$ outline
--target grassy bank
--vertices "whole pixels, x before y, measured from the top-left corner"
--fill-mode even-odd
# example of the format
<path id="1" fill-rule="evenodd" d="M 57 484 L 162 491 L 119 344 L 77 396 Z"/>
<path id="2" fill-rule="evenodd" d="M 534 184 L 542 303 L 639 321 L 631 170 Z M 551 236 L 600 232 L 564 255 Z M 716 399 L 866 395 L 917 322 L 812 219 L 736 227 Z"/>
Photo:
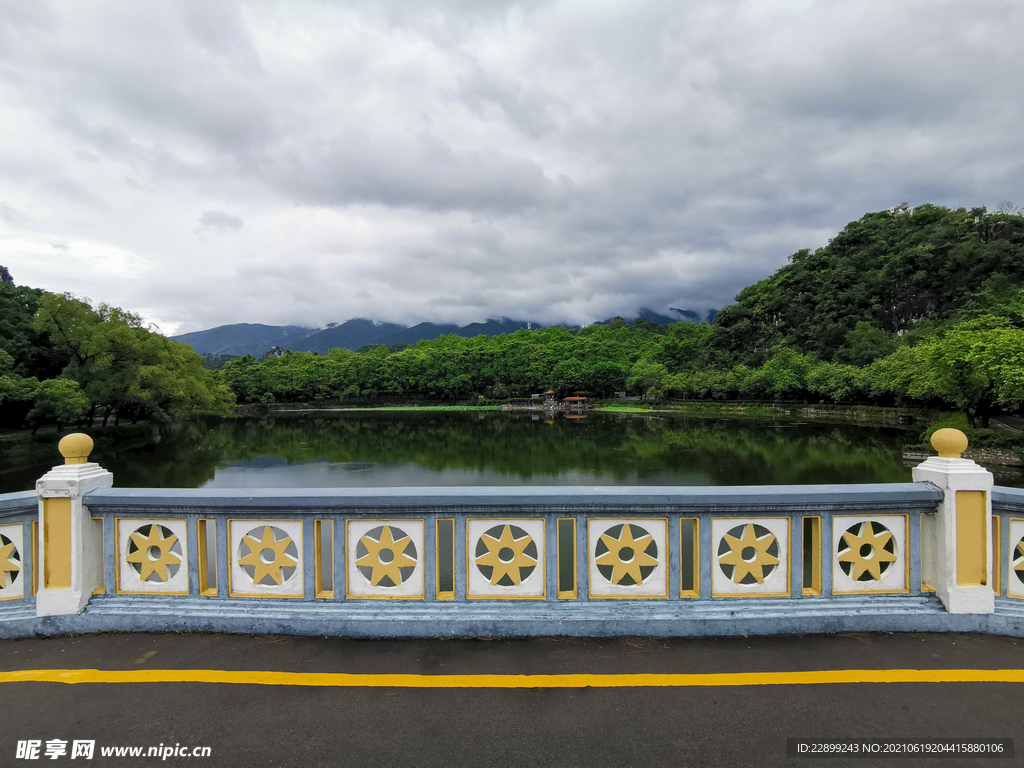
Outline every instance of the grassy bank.
<path id="1" fill-rule="evenodd" d="M 810 421 L 857 423 L 904 426 L 910 428 L 916 425 L 926 425 L 943 414 L 938 412 L 908 409 L 845 405 L 816 405 L 793 403 L 724 402 L 710 401 L 633 401 L 625 404 L 620 401 L 599 401 L 595 404 L 598 411 L 615 412 L 668 412 L 708 418 L 798 418 Z"/>
<path id="2" fill-rule="evenodd" d="M 759 404 L 731 404 L 708 402 L 690 402 L 686 403 L 670 402 L 643 402 L 621 403 L 615 401 L 597 402 L 594 409 L 600 412 L 619 413 L 671 412 L 698 417 L 771 418 L 785 415 L 786 411 L 781 408 Z"/>
<path id="3" fill-rule="evenodd" d="M 408 405 L 406 406 L 354 406 L 346 407 L 342 406 L 328 407 L 302 406 L 283 408 L 270 408 L 255 406 L 248 406 L 239 410 L 243 413 L 288 412 L 363 412 L 376 411 L 435 412 L 465 412 L 496 411 L 501 409 L 499 405 L 453 405 L 449 406 L 429 405 L 422 406 Z"/>

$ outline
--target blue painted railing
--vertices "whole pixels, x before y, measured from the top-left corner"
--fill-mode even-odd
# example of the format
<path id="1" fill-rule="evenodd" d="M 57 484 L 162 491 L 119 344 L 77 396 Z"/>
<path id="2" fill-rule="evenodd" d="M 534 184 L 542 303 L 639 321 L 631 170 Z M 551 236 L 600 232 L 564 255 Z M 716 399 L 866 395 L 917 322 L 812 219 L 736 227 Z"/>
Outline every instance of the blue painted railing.
<path id="1" fill-rule="evenodd" d="M 38 580 L 35 558 L 36 548 L 31 545 L 37 539 L 38 495 L 33 491 L 14 493 L 0 494 L 0 633 L 3 633 L 2 622 L 15 623 L 35 620 L 35 599 L 33 586 Z"/>
<path id="2" fill-rule="evenodd" d="M 467 520 L 540 518 L 545 520 L 547 564 L 546 601 L 558 601 L 557 519 L 575 520 L 576 600 L 601 599 L 590 597 L 587 522 L 626 518 L 667 520 L 668 568 L 667 601 L 712 600 L 712 518 L 786 518 L 792 520 L 789 597 L 803 598 L 803 526 L 794 524 L 806 515 L 822 517 L 821 541 L 830 541 L 832 515 L 907 515 L 909 523 L 909 585 L 894 591 L 920 594 L 919 515 L 933 513 L 941 493 L 928 483 L 910 484 L 835 486 L 785 486 L 717 488 L 585 487 L 522 488 L 488 487 L 318 490 L 164 490 L 110 489 L 86 495 L 85 501 L 93 517 L 104 517 L 106 550 L 115 551 L 114 522 L 118 517 L 151 518 L 184 517 L 191 532 L 201 519 L 216 519 L 218 538 L 218 596 L 228 597 L 228 554 L 221 543 L 226 520 L 233 518 L 264 519 L 289 518 L 302 519 L 304 541 L 312 541 L 315 520 L 332 520 L 334 534 L 331 546 L 334 563 L 346 563 L 343 529 L 345 521 L 373 519 L 424 519 L 424 563 L 435 564 L 437 520 L 455 520 L 455 567 L 454 602 L 467 601 L 466 528 Z M 694 598 L 681 598 L 680 520 L 699 520 L 699 588 Z M 317 600 L 314 582 L 315 550 L 305 546 L 303 600 Z M 190 551 L 190 595 L 199 596 L 198 555 L 193 538 Z M 425 568 L 424 599 L 436 600 L 436 567 Z M 107 558 L 106 592 L 113 595 L 115 558 Z M 822 568 L 820 593 L 832 594 L 831 572 Z M 344 569 L 335 574 L 335 599 L 344 599 Z"/>
<path id="3" fill-rule="evenodd" d="M 993 586 L 996 595 L 1024 600 L 1024 489 L 995 487 L 992 494 L 992 506 L 993 528 L 992 536 L 994 553 L 993 564 L 996 575 Z"/>
<path id="4" fill-rule="evenodd" d="M 922 517 L 933 515 L 944 494 L 934 484 L 920 482 L 903 484 L 739 487 L 480 487 L 304 490 L 102 489 L 85 494 L 87 513 L 103 531 L 103 583 L 80 614 L 45 616 L 34 615 L 32 554 L 38 505 L 35 493 L 0 495 L 0 532 L 21 529 L 20 564 L 25 596 L 0 602 L 0 637 L 112 630 L 183 630 L 363 636 L 686 635 L 767 634 L 842 631 L 976 631 L 1024 635 L 1024 574 L 1019 578 L 1009 551 L 1024 535 L 1024 491 L 998 488 L 993 494 L 993 519 L 1004 556 L 996 559 L 998 598 L 994 615 L 948 614 L 922 579 Z"/>

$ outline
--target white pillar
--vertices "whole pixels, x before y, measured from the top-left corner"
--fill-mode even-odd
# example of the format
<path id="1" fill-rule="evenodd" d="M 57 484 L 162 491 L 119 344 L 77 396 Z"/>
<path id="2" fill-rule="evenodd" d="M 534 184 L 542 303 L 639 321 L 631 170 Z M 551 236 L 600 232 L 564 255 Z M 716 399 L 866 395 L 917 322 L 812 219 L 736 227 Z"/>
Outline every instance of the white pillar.
<path id="1" fill-rule="evenodd" d="M 93 447 L 93 440 L 84 434 L 71 434 L 60 440 L 59 449 L 65 459 L 65 464 L 54 468 L 37 481 L 36 488 L 39 498 L 39 513 L 38 584 L 36 614 L 42 616 L 78 613 L 85 607 L 95 589 L 103 584 L 104 564 L 103 527 L 101 522 L 91 520 L 82 500 L 84 495 L 93 490 L 112 487 L 113 474 L 86 460 Z"/>
<path id="2" fill-rule="evenodd" d="M 984 614 L 994 612 L 994 594 L 992 586 L 992 555 L 991 495 L 993 475 L 972 460 L 960 458 L 968 443 L 965 434 L 956 429 L 940 429 L 935 432 L 931 442 L 939 455 L 927 459 L 913 470 L 913 481 L 929 481 L 941 488 L 944 495 L 936 516 L 923 516 L 921 549 L 923 578 L 934 587 L 939 598 L 950 613 Z"/>

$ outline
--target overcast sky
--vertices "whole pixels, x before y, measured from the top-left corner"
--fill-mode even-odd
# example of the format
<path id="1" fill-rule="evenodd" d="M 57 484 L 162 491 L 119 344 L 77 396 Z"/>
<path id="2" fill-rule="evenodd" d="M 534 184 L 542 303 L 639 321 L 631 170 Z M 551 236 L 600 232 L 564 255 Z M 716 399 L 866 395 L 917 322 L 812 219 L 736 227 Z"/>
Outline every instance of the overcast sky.
<path id="1" fill-rule="evenodd" d="M 647 307 L 719 308 L 801 248 L 819 248 L 851 219 L 904 202 L 970 207 L 1024 201 L 1024 4 L 1016 0 L 784 0 L 504 2 L 499 0 L 302 2 L 3 0 L 0 4 L 0 259 L 18 283 L 72 293 L 137 311 L 169 334 L 240 322 L 317 325 L 359 317 L 412 324 L 424 320 L 467 323 L 493 316 L 582 324 Z"/>

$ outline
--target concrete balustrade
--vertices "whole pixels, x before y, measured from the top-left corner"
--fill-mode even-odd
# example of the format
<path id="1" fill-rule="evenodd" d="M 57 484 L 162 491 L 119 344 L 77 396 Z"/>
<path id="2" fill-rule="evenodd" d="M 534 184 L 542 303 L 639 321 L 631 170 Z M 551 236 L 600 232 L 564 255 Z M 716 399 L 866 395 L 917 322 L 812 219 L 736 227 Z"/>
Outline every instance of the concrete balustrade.
<path id="1" fill-rule="evenodd" d="M 923 531 L 926 572 L 930 579 L 934 573 L 935 589 L 944 606 L 952 613 L 993 613 L 994 607 L 992 556 L 992 527 L 991 492 L 993 488 L 993 475 L 971 460 L 960 458 L 968 443 L 965 434 L 955 429 L 940 429 L 933 434 L 932 444 L 939 455 L 925 460 L 913 470 L 913 480 L 931 482 L 943 491 L 937 514 L 926 522 Z"/>
<path id="2" fill-rule="evenodd" d="M 282 490 L 118 489 L 107 471 L 87 461 L 92 442 L 84 435 L 68 436 L 59 446 L 67 462 L 39 479 L 36 493 L 0 495 L 0 637 L 113 630 L 182 630 L 362 636 L 718 635 L 853 631 L 975 631 L 1024 636 L 1024 491 L 993 488 L 991 473 L 959 456 L 967 442 L 961 433 L 941 429 L 932 442 L 939 454 L 914 469 L 914 483 L 813 486 L 709 487 L 493 487 Z"/>
<path id="3" fill-rule="evenodd" d="M 112 474 L 87 460 L 93 446 L 93 440 L 83 433 L 65 436 L 59 443 L 59 450 L 65 458 L 65 465 L 55 467 L 35 483 L 39 499 L 39 530 L 41 535 L 38 556 L 40 574 L 36 610 L 39 616 L 74 614 L 82 610 L 97 587 L 102 583 L 103 563 L 102 559 L 103 547 L 102 526 L 90 518 L 84 503 L 84 495 L 96 489 L 109 488 L 114 480 Z"/>

